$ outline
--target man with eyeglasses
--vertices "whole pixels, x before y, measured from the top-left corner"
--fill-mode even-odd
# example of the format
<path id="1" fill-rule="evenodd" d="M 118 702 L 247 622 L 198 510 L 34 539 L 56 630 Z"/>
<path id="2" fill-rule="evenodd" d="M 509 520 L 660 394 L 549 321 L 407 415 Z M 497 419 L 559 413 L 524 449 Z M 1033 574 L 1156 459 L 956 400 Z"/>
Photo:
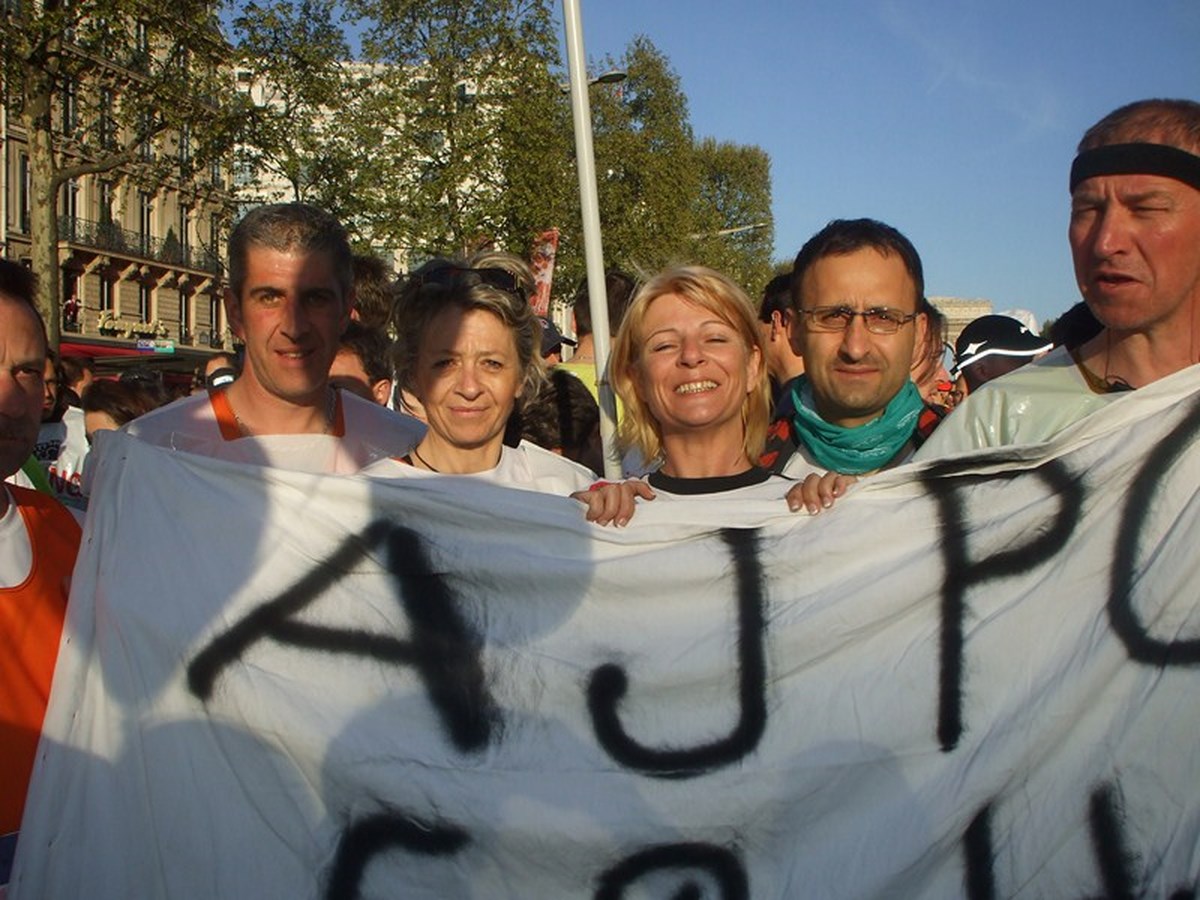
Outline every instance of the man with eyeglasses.
<path id="1" fill-rule="evenodd" d="M 942 416 L 932 416 L 910 376 L 916 347 L 923 347 L 928 322 L 922 308 L 924 285 L 921 260 L 911 242 L 896 229 L 872 219 L 835 220 L 807 241 L 795 259 L 792 280 L 792 345 L 805 362 L 805 373 L 790 384 L 794 414 L 775 420 L 761 463 L 773 471 L 795 478 L 822 471 L 861 475 L 897 465 L 907 459 Z"/>
<path id="2" fill-rule="evenodd" d="M 331 214 L 304 203 L 266 205 L 250 211 L 234 229 L 229 242 L 229 286 L 225 297 L 226 311 L 234 333 L 245 342 L 245 356 L 241 375 L 230 384 L 179 401 L 129 423 L 128 432 L 138 438 L 161 446 L 237 461 L 310 472 L 352 473 L 381 457 L 405 454 L 419 441 L 425 429 L 418 421 L 337 389 L 330 383 L 329 371 L 350 320 L 355 298 L 351 251 L 345 230 Z"/>
<path id="3" fill-rule="evenodd" d="M 944 427 L 921 451 L 920 458 L 934 458 L 984 447 L 1041 443 L 1123 395 L 1195 365 L 1200 359 L 1200 102 L 1156 99 L 1133 102 L 1106 115 L 1083 135 L 1070 173 L 1071 215 L 1068 231 L 1077 283 L 1089 310 L 1103 328 L 1078 346 L 1064 346 L 970 394 Z"/>

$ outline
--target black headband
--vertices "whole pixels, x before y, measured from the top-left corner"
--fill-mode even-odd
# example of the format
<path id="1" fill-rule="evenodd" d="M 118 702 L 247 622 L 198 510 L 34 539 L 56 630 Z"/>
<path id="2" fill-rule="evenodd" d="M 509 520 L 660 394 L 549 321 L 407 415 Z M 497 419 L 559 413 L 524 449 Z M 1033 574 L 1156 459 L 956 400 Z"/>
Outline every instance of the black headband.
<path id="1" fill-rule="evenodd" d="M 1095 176 L 1138 174 L 1163 176 L 1183 182 L 1200 191 L 1200 157 L 1173 146 L 1151 143 L 1127 143 L 1103 146 L 1081 152 L 1073 162 L 1070 175 L 1070 191 L 1074 192 L 1080 182 Z"/>

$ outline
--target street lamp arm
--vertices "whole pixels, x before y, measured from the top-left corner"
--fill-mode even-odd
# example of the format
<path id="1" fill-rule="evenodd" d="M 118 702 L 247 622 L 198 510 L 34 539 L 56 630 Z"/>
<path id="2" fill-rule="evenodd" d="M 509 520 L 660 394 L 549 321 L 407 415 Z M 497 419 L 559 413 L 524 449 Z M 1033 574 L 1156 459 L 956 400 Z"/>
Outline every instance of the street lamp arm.
<path id="1" fill-rule="evenodd" d="M 723 229 L 717 231 L 700 233 L 694 233 L 687 236 L 691 239 L 700 239 L 705 237 L 726 236 L 758 229 L 768 227 L 769 223 L 763 222 L 751 224 Z"/>

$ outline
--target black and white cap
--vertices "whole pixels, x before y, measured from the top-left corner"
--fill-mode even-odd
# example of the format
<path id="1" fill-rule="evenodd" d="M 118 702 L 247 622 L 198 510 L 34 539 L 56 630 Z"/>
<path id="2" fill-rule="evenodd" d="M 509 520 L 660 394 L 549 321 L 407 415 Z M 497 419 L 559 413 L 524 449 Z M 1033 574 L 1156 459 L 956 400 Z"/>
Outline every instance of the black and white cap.
<path id="1" fill-rule="evenodd" d="M 956 379 L 963 369 L 988 356 L 999 355 L 1014 357 L 1035 357 L 1053 348 L 1052 342 L 1033 332 L 1019 320 L 1005 315 L 986 315 L 972 321 L 963 330 L 955 343 L 955 370 L 951 373 Z"/>

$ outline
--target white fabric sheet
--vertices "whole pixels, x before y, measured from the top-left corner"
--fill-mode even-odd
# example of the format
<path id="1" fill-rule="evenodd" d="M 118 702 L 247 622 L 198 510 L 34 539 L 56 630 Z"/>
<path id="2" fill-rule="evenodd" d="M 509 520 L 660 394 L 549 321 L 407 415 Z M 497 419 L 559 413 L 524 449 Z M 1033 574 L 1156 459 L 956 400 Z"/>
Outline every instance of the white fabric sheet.
<path id="1" fill-rule="evenodd" d="M 574 501 L 451 478 L 395 482 L 261 470 L 159 450 L 116 434 L 105 447 L 13 879 L 15 898 L 203 897 L 672 898 L 690 882 L 701 898 L 1166 896 L 1200 879 L 1200 640 L 1198 381 L 1175 380 L 1114 403 L 1046 445 L 901 468 L 862 482 L 829 513 L 792 516 L 780 502 L 714 497 L 644 504 L 628 529 L 592 528 Z"/>

